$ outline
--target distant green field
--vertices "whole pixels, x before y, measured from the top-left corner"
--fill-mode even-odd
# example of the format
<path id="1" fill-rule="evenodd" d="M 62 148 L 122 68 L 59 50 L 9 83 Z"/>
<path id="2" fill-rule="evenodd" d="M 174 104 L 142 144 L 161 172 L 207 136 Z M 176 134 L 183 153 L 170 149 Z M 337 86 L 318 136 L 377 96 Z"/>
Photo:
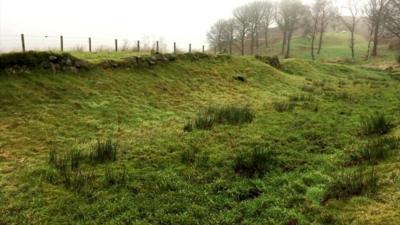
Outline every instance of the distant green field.
<path id="1" fill-rule="evenodd" d="M 319 56 L 315 50 L 315 55 L 317 60 L 336 60 L 351 59 L 350 42 L 350 34 L 345 32 L 343 33 L 339 33 L 327 32 L 324 37 L 321 54 Z M 291 46 L 292 52 L 291 56 L 296 58 L 311 59 L 311 42 L 310 38 L 306 37 L 294 37 Z M 355 49 L 356 61 L 360 63 L 365 63 L 365 58 L 367 51 L 368 45 L 368 41 L 360 35 L 356 35 L 355 42 Z M 379 46 L 379 58 L 370 58 L 372 59 L 369 61 L 394 60 L 398 53 L 389 50 L 387 44 L 383 44 Z M 280 54 L 281 43 L 275 43 L 271 49 L 264 53 L 271 55 L 276 54 Z M 315 47 L 317 50 L 318 41 L 316 41 Z"/>
<path id="2" fill-rule="evenodd" d="M 48 71 L 35 70 L 20 74 L 0 74 L 0 224 L 399 224 L 400 197 L 399 160 L 397 141 L 400 111 L 399 76 L 385 71 L 366 69 L 357 65 L 343 65 L 298 59 L 283 60 L 281 69 L 276 69 L 251 57 L 221 56 L 196 61 L 181 60 L 151 67 L 110 69 L 95 68 L 77 73 L 62 72 L 54 74 Z M 128 53 L 105 53 L 97 54 L 73 53 L 94 62 L 107 58 L 119 59 L 132 55 Z"/>

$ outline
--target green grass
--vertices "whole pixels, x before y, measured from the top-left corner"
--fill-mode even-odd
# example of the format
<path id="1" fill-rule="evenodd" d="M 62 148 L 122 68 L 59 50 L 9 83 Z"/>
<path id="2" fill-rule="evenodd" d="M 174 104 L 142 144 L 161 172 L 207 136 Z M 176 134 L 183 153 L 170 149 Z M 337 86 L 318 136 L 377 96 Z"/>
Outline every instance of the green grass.
<path id="1" fill-rule="evenodd" d="M 381 186 L 374 187 L 373 179 L 363 176 L 349 176 L 337 181 L 338 172 L 349 157 L 347 150 L 367 143 L 370 137 L 360 135 L 360 118 L 383 109 L 393 125 L 399 125 L 399 83 L 386 71 L 370 70 L 357 65 L 342 65 L 297 59 L 283 60 L 280 71 L 252 57 L 212 57 L 195 61 L 182 59 L 171 63 L 141 68 L 102 69 L 97 67 L 79 73 L 39 71 L 0 76 L 0 190 L 0 224 L 286 224 L 290 221 L 297 221 L 301 224 L 324 224 L 328 221 L 345 222 L 346 211 L 339 209 L 348 204 L 364 206 L 357 198 L 364 198 L 371 202 L 383 190 Z M 187 122 L 202 118 L 203 112 L 213 118 L 212 129 L 198 129 L 195 124 L 189 133 L 182 129 Z M 297 106 L 289 113 L 277 112 L 273 104 L 284 99 Z M 387 173 L 378 166 L 387 162 L 396 164 L 394 156 L 379 161 L 376 166 L 376 177 Z M 246 77 L 246 83 L 233 79 L 238 73 Z M 396 190 L 396 182 L 385 185 Z M 111 142 L 104 141 L 104 137 L 113 137 Z M 392 217 L 393 224 L 399 221 Z M 339 186 L 342 192 L 335 192 Z M 400 210 L 394 206 L 393 211 Z"/>
<path id="2" fill-rule="evenodd" d="M 91 52 L 93 53 L 87 52 L 82 52 L 71 52 L 72 55 L 79 58 L 86 60 L 93 63 L 97 63 L 101 62 L 105 60 L 122 60 L 129 57 L 136 56 L 145 56 L 150 55 L 150 52 L 143 52 L 123 51 L 116 52 L 114 51 L 107 51 Z"/>

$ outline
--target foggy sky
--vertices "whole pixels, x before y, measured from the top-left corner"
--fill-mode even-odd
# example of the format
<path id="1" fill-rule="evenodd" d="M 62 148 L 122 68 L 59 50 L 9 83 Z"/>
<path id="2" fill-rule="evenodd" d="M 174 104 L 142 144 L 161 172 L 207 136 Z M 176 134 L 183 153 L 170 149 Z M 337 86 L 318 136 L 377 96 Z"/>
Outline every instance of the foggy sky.
<path id="1" fill-rule="evenodd" d="M 114 37 L 121 41 L 128 38 L 133 43 L 138 40 L 164 39 L 164 42 L 170 45 L 173 41 L 177 42 L 179 47 L 185 48 L 191 42 L 194 48 L 200 49 L 203 44 L 207 45 L 206 34 L 213 23 L 219 19 L 231 17 L 234 8 L 252 0 L 111 0 L 8 0 L 0 0 L 0 49 L 14 45 L 19 46 L 19 34 L 23 33 L 27 35 L 28 46 L 34 46 L 46 40 L 51 45 L 57 46 L 59 35 L 64 35 L 66 44 L 86 44 L 86 37 L 93 37 L 95 43 L 99 44 L 104 42 L 112 46 Z"/>

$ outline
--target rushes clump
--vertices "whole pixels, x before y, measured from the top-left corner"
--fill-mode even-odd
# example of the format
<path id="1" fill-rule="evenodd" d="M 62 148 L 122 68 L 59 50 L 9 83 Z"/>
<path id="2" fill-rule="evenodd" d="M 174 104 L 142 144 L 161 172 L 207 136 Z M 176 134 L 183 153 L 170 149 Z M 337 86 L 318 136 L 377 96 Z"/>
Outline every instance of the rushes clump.
<path id="1" fill-rule="evenodd" d="M 90 161 L 93 163 L 101 163 L 109 161 L 114 161 L 117 159 L 117 155 L 118 149 L 117 144 L 112 141 L 112 139 L 108 139 L 106 140 L 98 140 L 96 144 L 94 145 L 92 150 L 89 155 Z"/>
<path id="2" fill-rule="evenodd" d="M 255 115 L 253 111 L 248 107 L 226 106 L 224 107 L 212 107 L 208 108 L 205 112 L 201 114 L 192 122 L 190 122 L 185 125 L 184 130 L 190 132 L 194 128 L 203 130 L 207 130 L 211 129 L 214 125 L 219 124 L 239 125 L 246 123 L 251 123 L 254 119 Z"/>
<path id="3" fill-rule="evenodd" d="M 379 137 L 369 141 L 363 146 L 362 146 L 361 150 L 356 153 L 351 155 L 350 159 L 348 164 L 352 165 L 361 163 L 366 162 L 370 164 L 374 164 L 378 163 L 378 161 L 386 159 L 394 153 L 394 150 L 398 149 L 400 145 L 400 141 L 398 138 L 390 137 Z"/>
<path id="4" fill-rule="evenodd" d="M 355 170 L 347 170 L 343 171 L 337 176 L 334 179 L 329 185 L 325 194 L 322 200 L 323 203 L 327 202 L 330 199 L 345 199 L 350 198 L 353 196 L 357 196 L 366 194 L 371 193 L 376 193 L 378 188 L 379 178 L 373 169 L 369 171 L 366 171 L 362 169 Z"/>
<path id="5" fill-rule="evenodd" d="M 116 170 L 115 170 L 112 168 L 106 168 L 105 171 L 104 181 L 107 186 L 112 186 L 117 185 L 122 186 L 126 184 L 128 179 L 128 176 L 126 168 L 123 168 L 122 171 Z"/>
<path id="6" fill-rule="evenodd" d="M 393 123 L 389 120 L 387 119 L 383 113 L 375 113 L 374 115 L 363 117 L 361 123 L 361 133 L 368 136 L 371 135 L 383 135 L 388 133 L 393 127 Z"/>
<path id="7" fill-rule="evenodd" d="M 198 147 L 191 145 L 189 147 L 183 150 L 180 156 L 181 156 L 181 162 L 185 164 L 192 164 L 196 161 L 197 155 L 200 151 L 200 149 Z"/>
<path id="8" fill-rule="evenodd" d="M 276 159 L 274 154 L 271 150 L 257 148 L 249 152 L 244 152 L 237 155 L 234 161 L 234 169 L 235 173 L 248 177 L 261 177 L 265 175 L 276 163 Z"/>

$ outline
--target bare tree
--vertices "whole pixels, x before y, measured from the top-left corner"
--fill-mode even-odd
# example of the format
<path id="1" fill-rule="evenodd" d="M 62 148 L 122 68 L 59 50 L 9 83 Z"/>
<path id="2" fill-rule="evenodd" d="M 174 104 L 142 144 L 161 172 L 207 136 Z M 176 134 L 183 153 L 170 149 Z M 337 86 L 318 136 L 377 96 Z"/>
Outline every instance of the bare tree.
<path id="1" fill-rule="evenodd" d="M 241 53 L 243 56 L 245 53 L 245 40 L 251 28 L 251 10 L 248 5 L 247 5 L 236 8 L 233 13 L 236 22 L 237 28 L 237 34 L 240 41 L 240 45 Z"/>
<path id="2" fill-rule="evenodd" d="M 321 22 L 323 15 L 324 0 L 317 0 L 313 6 L 311 12 L 312 24 L 311 43 L 311 54 L 312 60 L 315 60 L 315 56 L 314 52 L 316 35 L 317 35 L 318 27 Z"/>
<path id="3" fill-rule="evenodd" d="M 223 50 L 224 44 L 224 34 L 226 27 L 226 21 L 221 19 L 222 20 L 218 20 L 211 28 L 211 29 L 207 34 L 207 39 L 211 46 L 217 49 L 217 51 L 221 52 Z"/>
<path id="4" fill-rule="evenodd" d="M 250 11 L 250 34 L 251 38 L 250 51 L 251 54 L 254 54 L 254 49 L 255 47 L 256 53 L 259 53 L 259 33 L 261 26 L 262 20 L 264 16 L 265 10 L 265 5 L 263 2 L 259 1 L 256 1 L 249 3 L 248 7 Z"/>
<path id="5" fill-rule="evenodd" d="M 319 40 L 317 54 L 320 54 L 322 49 L 324 35 L 327 27 L 329 25 L 329 21 L 333 18 L 335 17 L 335 11 L 333 7 L 333 4 L 331 0 L 317 0 L 318 3 L 319 1 L 321 14 L 320 16 L 319 27 Z"/>
<path id="6" fill-rule="evenodd" d="M 274 16 L 275 10 L 276 9 L 275 4 L 270 1 L 271 0 L 267 0 L 262 2 L 263 6 L 264 4 L 264 13 L 262 19 L 262 25 L 264 30 L 265 46 L 267 49 L 268 47 L 268 43 L 269 27 L 273 24 L 274 20 Z"/>
<path id="7" fill-rule="evenodd" d="M 360 19 L 361 9 L 359 0 L 348 0 L 346 6 L 338 7 L 338 11 L 339 11 L 338 17 L 346 27 L 349 31 L 351 34 L 350 44 L 351 54 L 353 61 L 355 58 L 355 33 L 356 27 Z M 344 16 L 344 10 L 346 10 L 350 15 L 350 20 L 346 20 L 348 19 Z"/>
<path id="8" fill-rule="evenodd" d="M 285 58 L 290 58 L 290 46 L 292 37 L 294 32 L 302 23 L 306 11 L 306 7 L 302 3 L 300 0 L 284 0 L 280 2 L 276 15 L 276 21 L 283 34 L 282 53 L 285 54 Z"/>
<path id="9" fill-rule="evenodd" d="M 385 26 L 387 29 L 389 31 L 399 38 L 400 38 L 400 0 L 390 0 L 387 6 L 386 15 Z"/>
<path id="10" fill-rule="evenodd" d="M 368 21 L 371 33 L 371 37 L 373 44 L 372 52 L 371 56 L 377 56 L 378 54 L 378 49 L 379 39 L 383 31 L 387 6 L 390 1 L 388 0 L 368 0 L 368 2 L 365 7 L 365 13 L 367 17 L 367 21 Z"/>
<path id="11" fill-rule="evenodd" d="M 236 30 L 236 24 L 234 19 L 230 19 L 226 21 L 226 26 L 224 32 L 224 38 L 227 42 L 227 43 L 229 50 L 229 54 L 233 54 L 233 47 L 235 39 L 234 38 Z"/>

